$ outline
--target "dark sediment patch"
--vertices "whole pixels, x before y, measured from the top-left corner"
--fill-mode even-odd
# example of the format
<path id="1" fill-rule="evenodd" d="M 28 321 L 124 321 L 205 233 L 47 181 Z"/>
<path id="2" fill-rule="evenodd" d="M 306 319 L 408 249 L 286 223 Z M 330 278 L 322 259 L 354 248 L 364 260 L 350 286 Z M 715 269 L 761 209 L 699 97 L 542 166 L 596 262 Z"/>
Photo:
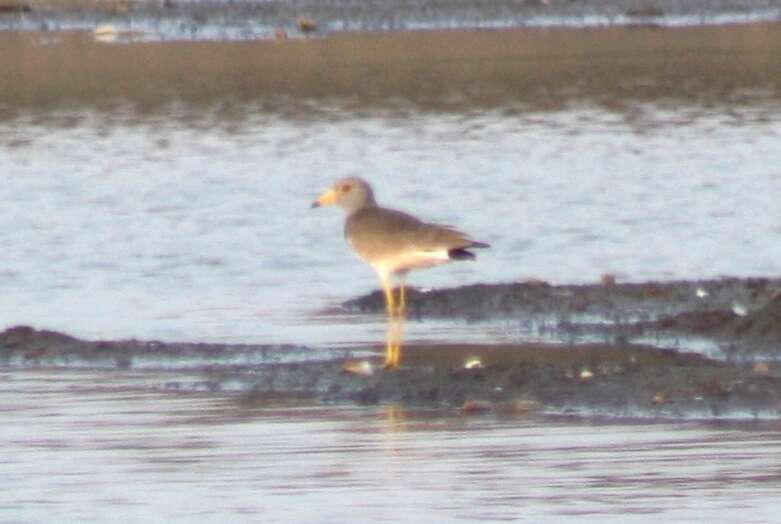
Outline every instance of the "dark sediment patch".
<path id="1" fill-rule="evenodd" d="M 776 294 L 773 298 L 766 306 L 724 326 L 729 329 L 730 334 L 746 337 L 752 339 L 764 339 L 772 341 L 781 342 L 781 295 Z"/>
<path id="2" fill-rule="evenodd" d="M 639 323 L 636 330 L 641 333 L 647 330 L 660 330 L 710 336 L 716 338 L 731 338 L 742 341 L 748 344 L 755 344 L 761 346 L 772 345 L 781 341 L 781 322 L 779 302 L 777 298 L 765 307 L 750 313 L 738 314 L 733 310 L 711 310 L 680 313 L 676 315 L 662 318 L 655 322 Z"/>
<path id="3" fill-rule="evenodd" d="M 32 8 L 28 3 L 11 0 L 0 0 L 0 15 L 19 14 L 29 13 L 32 12 Z"/>
<path id="4" fill-rule="evenodd" d="M 86 341 L 54 331 L 37 330 L 27 326 L 15 326 L 0 333 L 0 366 L 11 367 L 60 367 L 126 369 L 199 369 L 203 370 L 241 368 L 285 362 L 298 362 L 319 357 L 323 359 L 348 358 L 354 354 L 349 350 L 336 350 L 323 354 L 310 349 L 292 345 L 262 345 L 194 343 L 167 343 L 155 341 L 124 340 L 112 341 Z"/>
<path id="5" fill-rule="evenodd" d="M 724 278 L 707 280 L 610 284 L 552 285 L 540 281 L 500 284 L 480 284 L 423 292 L 411 288 L 408 293 L 410 314 L 422 317 L 429 316 L 487 317 L 507 313 L 545 313 L 615 315 L 630 318 L 636 316 L 656 316 L 693 311 L 704 311 L 718 309 L 730 309 L 736 301 L 751 309 L 764 307 L 781 289 L 781 279 L 757 278 Z M 345 310 L 361 312 L 381 312 L 384 308 L 381 292 L 377 291 L 343 303 Z"/>
<path id="6" fill-rule="evenodd" d="M 778 416 L 781 408 L 781 380 L 774 365 L 759 373 L 749 364 L 738 365 L 710 360 L 701 356 L 643 346 L 590 344 L 573 347 L 547 344 L 526 344 L 514 346 L 492 345 L 458 345 L 412 346 L 406 351 L 405 369 L 352 379 L 360 384 L 355 391 L 333 391 L 328 394 L 336 399 L 346 398 L 361 403 L 390 402 L 418 405 L 442 405 L 466 409 L 474 402 L 494 411 L 513 410 L 515 406 L 534 407 L 545 412 L 618 416 L 713 417 L 736 414 Z M 471 359 L 479 359 L 481 367 L 466 369 L 463 363 Z"/>
<path id="7" fill-rule="evenodd" d="M 466 413 L 535 411 L 543 413 L 629 417 L 701 418 L 742 417 L 778 418 L 781 414 L 781 367 L 775 363 L 732 362 L 713 360 L 699 355 L 632 344 L 594 344 L 572 345 L 531 343 L 508 345 L 433 344 L 405 346 L 404 366 L 393 371 L 380 368 L 379 348 L 374 348 L 376 357 L 361 358 L 348 351 L 334 352 L 291 346 L 269 346 L 169 343 L 132 341 L 85 341 L 54 332 L 15 327 L 0 333 L 0 364 L 6 367 L 35 367 L 137 369 L 151 369 L 147 362 L 154 361 L 169 372 L 159 388 L 182 391 L 233 391 L 252 404 L 301 399 L 324 402 L 347 402 L 361 404 L 393 403 L 408 406 L 446 408 Z M 292 354 L 300 358 L 283 358 Z"/>
<path id="8" fill-rule="evenodd" d="M 425 293 L 412 289 L 409 293 L 409 316 L 413 319 L 432 317 L 458 318 L 476 322 L 497 319 L 516 319 L 521 322 L 536 321 L 551 338 L 568 338 L 572 336 L 591 336 L 620 343 L 640 337 L 691 336 L 710 340 L 725 351 L 725 356 L 739 355 L 743 356 L 760 355 L 773 358 L 781 357 L 781 280 L 764 278 L 724 278 L 696 281 L 660 282 L 553 286 L 542 282 L 515 283 L 490 285 L 483 284 L 438 290 Z M 343 303 L 344 309 L 349 312 L 379 313 L 383 310 L 382 293 L 376 292 Z"/>

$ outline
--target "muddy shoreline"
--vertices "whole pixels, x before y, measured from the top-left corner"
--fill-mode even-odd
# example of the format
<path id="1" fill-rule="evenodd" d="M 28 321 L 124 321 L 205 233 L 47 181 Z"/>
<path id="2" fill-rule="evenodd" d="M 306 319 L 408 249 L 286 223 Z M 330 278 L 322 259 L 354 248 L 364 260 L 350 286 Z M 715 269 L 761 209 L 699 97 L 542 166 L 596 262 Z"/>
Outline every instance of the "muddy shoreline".
<path id="1" fill-rule="evenodd" d="M 59 31 L 0 32 L 0 70 L 0 118 L 11 119 L 26 112 L 40 113 L 40 119 L 67 127 L 79 122 L 74 109 L 93 109 L 107 115 L 125 116 L 132 123 L 140 119 L 134 113 L 170 115 L 174 108 L 196 122 L 207 118 L 231 121 L 247 118 L 247 114 L 279 115 L 306 120 L 381 110 L 407 117 L 419 111 L 470 112 L 497 110 L 515 113 L 556 111 L 573 104 L 600 106 L 617 113 L 638 128 L 651 124 L 641 104 L 653 102 L 674 108 L 682 104 L 688 109 L 678 118 L 688 118 L 720 108 L 729 113 L 736 107 L 759 105 L 758 120 L 780 102 L 781 66 L 776 58 L 781 52 L 781 23 L 653 29 L 619 27 L 575 30 L 433 31 L 385 33 L 345 32 L 319 39 L 268 41 L 212 41 L 140 42 L 114 46 L 95 41 L 90 31 Z"/>
<path id="2" fill-rule="evenodd" d="M 759 358 L 776 359 L 781 357 L 781 279 L 761 278 L 729 278 L 689 281 L 632 283 L 616 284 L 611 276 L 605 275 L 606 282 L 598 285 L 564 285 L 554 286 L 542 281 L 492 285 L 477 285 L 423 292 L 410 289 L 410 317 L 419 320 L 429 317 L 461 318 L 467 321 L 477 322 L 500 318 L 510 319 L 519 318 L 535 326 L 540 335 L 548 331 L 572 338 L 595 338 L 617 343 L 645 338 L 696 337 L 711 340 L 724 359 L 739 358 Z M 382 294 L 375 292 L 346 302 L 342 305 L 349 312 L 372 313 L 382 312 Z"/>
<path id="3" fill-rule="evenodd" d="M 381 347 L 360 347 L 331 352 L 306 347 L 145 342 L 141 341 L 83 341 L 64 334 L 18 326 L 0 333 L 0 366 L 16 369 L 48 367 L 182 372 L 183 380 L 169 379 L 159 388 L 175 391 L 235 392 L 246 402 L 259 403 L 301 397 L 315 402 L 368 404 L 389 403 L 415 407 L 445 408 L 467 413 L 536 413 L 610 417 L 711 418 L 778 418 L 781 414 L 781 298 L 781 279 L 726 279 L 694 282 L 552 286 L 538 282 L 519 284 L 473 286 L 410 294 L 411 309 L 418 319 L 430 314 L 456 318 L 510 316 L 522 319 L 534 314 L 558 314 L 559 321 L 549 321 L 548 330 L 601 330 L 612 335 L 601 342 L 544 343 L 527 341 L 493 344 L 438 343 L 405 345 L 404 364 L 398 371 L 381 369 Z M 640 343 L 636 339 L 652 330 L 685 337 L 693 335 L 739 349 L 713 357 L 686 350 L 685 346 L 674 349 Z M 349 302 L 343 311 L 373 314 L 378 310 L 377 296 L 372 295 Z M 579 322 L 572 312 L 587 313 L 588 322 Z M 599 315 L 604 322 L 592 322 Z"/>

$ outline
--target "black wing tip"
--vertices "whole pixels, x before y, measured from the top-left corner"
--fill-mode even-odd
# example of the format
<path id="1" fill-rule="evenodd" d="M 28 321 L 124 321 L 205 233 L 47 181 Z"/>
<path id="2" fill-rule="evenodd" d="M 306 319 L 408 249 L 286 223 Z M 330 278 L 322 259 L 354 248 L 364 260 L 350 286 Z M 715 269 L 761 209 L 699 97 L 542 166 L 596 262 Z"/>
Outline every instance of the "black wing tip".
<path id="1" fill-rule="evenodd" d="M 456 248 L 448 251 L 448 256 L 450 260 L 474 260 L 476 257 L 476 255 L 465 248 Z"/>
<path id="2" fill-rule="evenodd" d="M 469 244 L 462 247 L 455 248 L 448 250 L 448 257 L 452 260 L 472 260 L 476 259 L 476 254 L 468 250 L 475 248 L 489 248 L 490 244 L 471 240 Z"/>

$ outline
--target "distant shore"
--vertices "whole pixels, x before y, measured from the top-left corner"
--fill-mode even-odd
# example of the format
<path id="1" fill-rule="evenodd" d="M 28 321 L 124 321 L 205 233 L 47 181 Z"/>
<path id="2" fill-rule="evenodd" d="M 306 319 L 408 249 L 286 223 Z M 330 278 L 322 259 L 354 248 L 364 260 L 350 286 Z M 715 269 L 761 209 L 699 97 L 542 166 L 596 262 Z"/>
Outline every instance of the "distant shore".
<path id="1" fill-rule="evenodd" d="M 218 106 L 223 115 L 241 117 L 249 103 L 264 111 L 308 118 L 333 106 L 347 111 L 377 108 L 404 108 L 432 111 L 460 111 L 516 108 L 531 111 L 550 111 L 571 104 L 597 104 L 620 112 L 636 103 L 659 101 L 666 103 L 697 101 L 702 104 L 745 104 L 756 98 L 779 101 L 781 89 L 781 23 L 663 29 L 617 28 L 570 30 L 439 31 L 391 33 L 341 33 L 318 39 L 230 42 L 130 42 L 119 46 L 95 41 L 91 32 L 0 32 L 0 70 L 0 113 L 9 118 L 21 111 L 85 108 L 111 112 L 117 108 L 135 108 L 142 111 L 166 110 L 174 103 L 201 113 Z"/>
<path id="2" fill-rule="evenodd" d="M 647 5 L 631 0 L 590 1 L 532 0 L 495 0 L 488 2 L 477 0 L 425 0 L 413 3 L 395 0 L 366 3 L 343 0 L 271 0 L 232 2 L 224 0 L 0 0 L 0 29 L 27 29 L 43 26 L 50 30 L 68 27 L 86 28 L 91 24 L 111 22 L 121 27 L 167 27 L 165 36 L 199 40 L 216 31 L 241 39 L 273 36 L 278 29 L 292 36 L 313 33 L 321 34 L 345 31 L 394 31 L 460 29 L 508 29 L 536 27 L 548 28 L 563 27 L 648 26 L 661 27 L 780 21 L 781 3 L 772 0 L 761 5 L 750 0 L 717 1 L 713 0 L 658 0 Z"/>

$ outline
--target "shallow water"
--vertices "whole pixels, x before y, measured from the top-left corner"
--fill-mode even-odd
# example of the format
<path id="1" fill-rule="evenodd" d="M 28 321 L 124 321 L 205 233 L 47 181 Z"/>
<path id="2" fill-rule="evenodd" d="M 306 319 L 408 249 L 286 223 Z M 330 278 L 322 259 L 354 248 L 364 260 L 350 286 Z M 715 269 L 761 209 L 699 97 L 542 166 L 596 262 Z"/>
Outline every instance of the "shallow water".
<path id="1" fill-rule="evenodd" d="M 303 121 L 255 113 L 227 127 L 213 114 L 170 113 L 145 120 L 134 114 L 79 112 L 68 126 L 57 125 L 60 119 L 19 118 L 0 127 L 3 214 L 0 219 L 2 289 L 0 314 L 4 324 L 30 323 L 83 336 L 326 344 L 381 340 L 383 326 L 370 317 L 312 319 L 312 314 L 377 287 L 375 274 L 350 254 L 341 234 L 343 217 L 340 209 L 309 209 L 309 203 L 336 178 L 359 174 L 373 181 L 379 201 L 442 223 L 455 224 L 493 246 L 472 263 L 462 263 L 411 274 L 410 284 L 425 287 L 538 278 L 563 283 L 595 281 L 605 272 L 630 280 L 716 277 L 722 275 L 771 275 L 778 272 L 780 223 L 776 205 L 781 195 L 781 128 L 775 107 L 718 107 L 705 111 L 645 105 L 635 121 L 597 107 L 578 107 L 538 114 L 485 111 L 478 114 L 352 115 Z M 431 337 L 451 326 L 410 325 L 410 339 Z"/>
<path id="2" fill-rule="evenodd" d="M 414 412 L 394 407 L 360 408 L 248 404 L 235 397 L 171 394 L 148 387 L 165 379 L 161 374 L 40 371 L 0 372 L 0 400 L 4 428 L 0 435 L 0 463 L 8 489 L 0 491 L 0 522 L 80 521 L 101 522 L 118 518 L 124 522 L 212 522 L 230 520 L 265 522 L 472 521 L 514 520 L 540 522 L 646 522 L 651 519 L 681 522 L 770 522 L 776 518 L 781 446 L 777 424 L 632 423 L 606 424 L 560 419 L 485 416 L 466 417 L 444 412 Z"/>

